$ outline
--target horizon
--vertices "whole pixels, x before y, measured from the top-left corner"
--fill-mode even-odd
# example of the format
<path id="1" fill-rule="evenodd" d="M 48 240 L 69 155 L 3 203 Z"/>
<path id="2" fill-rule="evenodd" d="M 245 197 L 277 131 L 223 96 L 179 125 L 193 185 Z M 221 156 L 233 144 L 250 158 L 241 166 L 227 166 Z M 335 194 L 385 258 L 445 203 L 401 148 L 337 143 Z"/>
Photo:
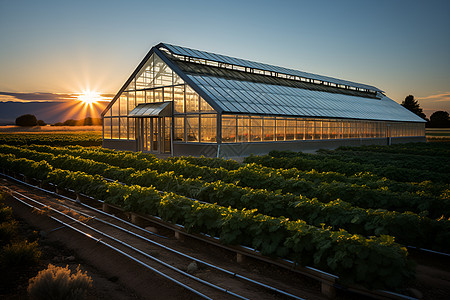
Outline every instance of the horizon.
<path id="1" fill-rule="evenodd" d="M 0 51 L 0 102 L 61 102 L 77 100 L 84 91 L 98 93 L 98 102 L 110 101 L 152 47 L 162 42 L 341 79 L 372 85 L 385 91 L 388 97 L 400 104 L 408 95 L 413 95 L 429 118 L 432 112 L 440 110 L 450 111 L 450 40 L 441 37 L 450 36 L 450 22 L 445 15 L 450 6 L 447 1 L 433 1 L 425 3 L 418 1 L 379 2 L 376 6 L 355 1 L 317 3 L 282 1 L 274 5 L 271 1 L 213 3 L 205 1 L 195 1 L 181 11 L 172 9 L 185 2 L 175 1 L 168 4 L 156 2 L 134 1 L 129 2 L 109 1 L 62 3 L 55 1 L 34 2 L 25 0 L 26 4 L 5 2 L 0 3 L 0 37 L 3 42 Z"/>

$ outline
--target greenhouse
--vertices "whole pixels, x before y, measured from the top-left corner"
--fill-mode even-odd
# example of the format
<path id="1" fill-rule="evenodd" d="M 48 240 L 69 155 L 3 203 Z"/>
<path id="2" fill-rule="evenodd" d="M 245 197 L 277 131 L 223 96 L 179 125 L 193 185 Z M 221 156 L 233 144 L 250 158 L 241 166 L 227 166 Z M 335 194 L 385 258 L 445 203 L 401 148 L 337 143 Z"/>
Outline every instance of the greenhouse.
<path id="1" fill-rule="evenodd" d="M 102 114 L 103 120 L 103 146 L 111 149 L 138 151 L 170 156 L 187 155 L 214 157 L 238 157 L 254 154 L 263 154 L 273 150 L 286 150 L 301 151 L 350 145 L 385 144 L 421 141 L 425 141 L 425 121 L 386 96 L 382 90 L 372 86 L 211 53 L 167 44 L 161 43 L 151 49 Z"/>

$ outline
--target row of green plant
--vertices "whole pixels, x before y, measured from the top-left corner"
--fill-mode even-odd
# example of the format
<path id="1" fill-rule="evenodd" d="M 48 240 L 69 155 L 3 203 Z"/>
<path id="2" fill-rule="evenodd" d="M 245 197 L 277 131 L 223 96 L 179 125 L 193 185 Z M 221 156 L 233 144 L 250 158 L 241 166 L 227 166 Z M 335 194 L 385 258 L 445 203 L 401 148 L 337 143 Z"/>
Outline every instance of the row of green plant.
<path id="1" fill-rule="evenodd" d="M 35 133 L 0 133 L 0 144 L 14 145 L 18 146 L 23 145 L 30 145 L 34 144 L 56 146 L 76 145 L 85 146 L 102 146 L 102 134 L 97 132 L 83 132 L 61 133 L 56 134 L 49 132 L 37 132 Z"/>
<path id="2" fill-rule="evenodd" d="M 310 265 L 338 275 L 343 283 L 352 283 L 361 284 L 370 288 L 398 288 L 413 275 L 413 269 L 407 258 L 407 250 L 394 242 L 394 238 L 387 236 L 366 238 L 359 235 L 353 235 L 343 230 L 335 231 L 328 229 L 311 226 L 300 220 L 292 221 L 285 218 L 276 218 L 260 214 L 253 210 L 240 210 L 212 204 L 205 204 L 171 193 L 161 194 L 152 187 L 128 186 L 113 182 L 108 182 L 98 175 L 92 175 L 53 168 L 45 161 L 37 162 L 24 159 L 18 159 L 11 155 L 1 155 L 0 160 L 1 166 L 16 170 L 27 161 L 28 167 L 24 169 L 24 173 L 29 176 L 47 170 L 45 181 L 55 184 L 59 187 L 74 190 L 101 199 L 130 211 L 159 216 L 164 220 L 182 225 L 190 232 L 200 232 L 219 237 L 222 243 L 229 244 L 239 244 L 255 248 L 265 255 L 291 259 L 303 265 Z"/>
<path id="3" fill-rule="evenodd" d="M 440 157 L 444 157 L 446 158 L 450 157 L 450 142 L 449 140 L 437 143 L 417 143 L 395 144 L 389 146 L 371 145 L 357 147 L 343 146 L 340 147 L 336 150 L 351 151 L 362 151 L 382 153 L 404 154 L 413 155 Z"/>
<path id="4" fill-rule="evenodd" d="M 399 243 L 443 251 L 450 252 L 450 221 L 444 219 L 436 220 L 410 213 L 401 213 L 382 210 L 364 209 L 352 206 L 344 201 L 336 200 L 325 204 L 317 200 L 291 194 L 283 194 L 260 189 L 243 188 L 232 184 L 219 181 L 215 182 L 205 182 L 199 179 L 184 178 L 171 172 L 159 173 L 153 170 L 137 171 L 131 168 L 123 169 L 104 163 L 67 155 L 61 155 L 55 156 L 49 153 L 40 153 L 33 150 L 9 147 L 15 155 L 37 161 L 45 160 L 54 167 L 74 171 L 82 171 L 89 174 L 97 174 L 129 184 L 136 184 L 142 186 L 153 186 L 159 190 L 170 191 L 182 195 L 204 201 L 240 209 L 256 209 L 263 214 L 278 217 L 286 217 L 292 220 L 301 219 L 314 226 L 326 225 L 336 229 L 342 228 L 352 233 L 362 234 L 366 236 L 377 235 L 394 235 Z"/>
<path id="5" fill-rule="evenodd" d="M 124 168 L 131 167 L 137 170 L 153 169 L 159 172 L 173 171 L 177 174 L 189 178 L 200 178 L 210 182 L 221 181 L 238 185 L 244 187 L 297 194 L 327 202 L 340 199 L 362 208 L 384 209 L 402 212 L 410 211 L 427 215 L 433 218 L 439 218 L 443 215 L 450 216 L 450 189 L 448 185 L 437 185 L 430 182 L 425 182 L 414 184 L 399 183 L 387 180 L 378 180 L 369 174 L 365 173 L 354 175 L 349 179 L 341 174 L 332 172 L 300 171 L 293 169 L 276 169 L 253 164 L 243 165 L 235 170 L 194 165 L 182 159 L 166 161 L 147 154 L 127 152 L 115 152 L 77 147 L 60 148 L 34 145 L 29 148 L 41 152 L 46 152 L 56 154 L 67 154 L 86 158 Z M 405 187 L 410 189 L 405 191 Z"/>
<path id="6" fill-rule="evenodd" d="M 385 166 L 378 166 L 368 163 L 362 163 L 347 161 L 342 161 L 333 157 L 328 157 L 327 155 L 309 154 L 285 151 L 271 151 L 268 155 L 262 156 L 251 156 L 244 159 L 245 164 L 255 162 L 264 165 L 276 168 L 297 168 L 301 170 L 308 170 L 315 169 L 322 172 L 329 171 L 335 171 L 349 176 L 361 172 L 368 172 L 397 181 L 404 182 L 420 182 L 425 180 L 429 180 L 436 182 L 450 183 L 450 178 L 444 174 L 430 170 L 422 170 L 405 168 L 401 168 L 389 165 Z M 265 158 L 275 158 L 272 161 Z"/>
<path id="7" fill-rule="evenodd" d="M 343 162 L 349 162 L 363 164 L 365 165 L 370 164 L 377 168 L 390 166 L 398 168 L 425 171 L 431 170 L 437 173 L 449 175 L 450 169 L 446 166 L 450 165 L 450 157 L 410 154 L 400 153 L 402 154 L 394 153 L 378 152 L 358 151 L 354 149 L 350 151 L 340 149 L 336 150 L 319 150 L 316 155 L 320 158 L 321 157 L 331 158 L 339 160 Z"/>

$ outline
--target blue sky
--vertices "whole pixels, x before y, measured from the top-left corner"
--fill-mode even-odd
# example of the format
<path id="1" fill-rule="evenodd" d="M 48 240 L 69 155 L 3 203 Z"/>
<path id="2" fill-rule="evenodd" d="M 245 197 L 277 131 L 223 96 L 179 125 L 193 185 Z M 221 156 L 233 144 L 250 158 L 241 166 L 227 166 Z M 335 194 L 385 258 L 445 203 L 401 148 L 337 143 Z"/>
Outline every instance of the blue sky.
<path id="1" fill-rule="evenodd" d="M 106 94 L 115 94 L 152 46 L 164 42 L 252 60 L 373 85 L 385 91 L 388 96 L 400 103 L 410 93 L 417 98 L 428 116 L 435 110 L 450 110 L 450 1 L 231 1 L 64 1 L 18 1 L 0 0 L 0 101 L 17 99 L 7 93 L 55 93 L 68 94 L 90 89 Z"/>

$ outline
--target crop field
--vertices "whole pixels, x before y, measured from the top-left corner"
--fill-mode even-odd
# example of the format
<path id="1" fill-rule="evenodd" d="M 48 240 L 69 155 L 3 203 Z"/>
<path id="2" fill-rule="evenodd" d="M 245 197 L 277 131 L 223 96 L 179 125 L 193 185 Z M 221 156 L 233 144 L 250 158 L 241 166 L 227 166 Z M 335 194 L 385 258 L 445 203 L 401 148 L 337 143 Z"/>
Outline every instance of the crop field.
<path id="1" fill-rule="evenodd" d="M 407 144 L 388 146 L 343 147 L 332 151 L 321 150 L 316 155 L 290 152 L 273 152 L 264 156 L 249 156 L 242 164 L 231 160 L 187 157 L 174 157 L 163 160 L 149 154 L 115 151 L 90 146 L 98 146 L 90 135 L 54 135 L 36 139 L 30 134 L 21 134 L 20 140 L 0 134 L 0 168 L 12 171 L 88 195 L 131 211 L 157 216 L 166 221 L 183 225 L 189 231 L 219 237 L 222 243 L 249 246 L 270 257 L 284 258 L 338 275 L 344 284 L 359 284 L 370 288 L 397 289 L 414 276 L 414 269 L 408 255 L 408 246 L 419 247 L 450 254 L 450 142 Z"/>

